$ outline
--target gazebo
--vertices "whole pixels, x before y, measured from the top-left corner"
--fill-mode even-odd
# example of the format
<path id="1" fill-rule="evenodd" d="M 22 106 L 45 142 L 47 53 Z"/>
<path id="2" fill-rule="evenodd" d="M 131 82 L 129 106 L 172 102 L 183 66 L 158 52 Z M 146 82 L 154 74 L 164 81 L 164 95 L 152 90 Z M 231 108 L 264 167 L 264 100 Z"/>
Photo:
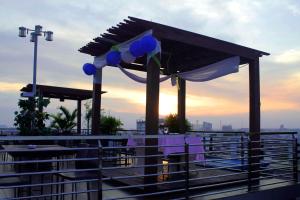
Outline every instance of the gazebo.
<path id="1" fill-rule="evenodd" d="M 185 112 L 186 104 L 186 80 L 179 75 L 195 70 L 207 69 L 211 74 L 214 64 L 222 64 L 232 58 L 238 58 L 238 65 L 245 64 L 249 64 L 249 114 L 250 118 L 249 125 L 250 137 L 251 141 L 257 141 L 251 145 L 258 148 L 260 137 L 260 88 L 259 61 L 260 57 L 270 55 L 268 53 L 239 45 L 206 36 L 169 26 L 133 17 L 129 17 L 115 26 L 107 29 L 107 33 L 103 33 L 78 51 L 95 57 L 94 63 L 98 69 L 94 77 L 93 92 L 98 93 L 101 89 L 102 68 L 97 66 L 99 59 L 117 45 L 137 37 L 147 31 L 151 31 L 152 36 L 156 38 L 162 49 L 153 56 L 144 56 L 137 58 L 134 62 L 130 63 L 122 61 L 119 65 L 121 70 L 128 69 L 147 72 L 146 87 L 146 134 L 150 135 L 154 135 L 158 134 L 159 108 L 159 91 L 160 75 L 171 76 L 175 74 L 177 77 L 178 87 L 178 115 L 180 126 L 180 132 L 184 133 Z M 100 134 L 99 118 L 101 105 L 101 96 L 94 95 L 93 102 L 92 134 Z M 145 167 L 145 174 L 153 174 L 157 172 L 157 167 Z M 145 148 L 145 155 L 153 155 L 157 153 L 157 149 L 153 148 Z M 156 182 L 156 177 L 149 176 L 144 179 L 146 183 L 151 183 Z M 146 139 L 146 145 L 157 145 L 157 139 Z M 156 164 L 156 160 L 152 158 L 145 158 L 145 164 Z M 249 161 L 254 163 L 259 162 L 259 158 L 257 157 Z M 157 64 L 157 58 L 160 62 L 160 68 Z M 259 154 L 259 151 L 253 151 L 253 154 Z M 222 71 L 221 66 L 216 69 Z M 254 177 L 259 174 L 253 174 Z"/>
<path id="2" fill-rule="evenodd" d="M 72 100 L 77 101 L 77 111 L 78 109 L 77 116 L 77 133 L 80 134 L 81 132 L 81 103 L 83 100 L 87 100 L 92 98 L 93 96 L 93 91 L 89 90 L 70 88 L 53 86 L 45 85 L 38 85 L 36 86 L 38 94 L 38 95 L 42 97 L 58 99 L 61 101 L 68 100 Z M 19 91 L 23 92 L 28 92 L 32 91 L 32 84 L 28 84 Z M 100 95 L 107 92 L 101 91 L 101 94 L 100 91 L 97 95 L 102 96 Z"/>

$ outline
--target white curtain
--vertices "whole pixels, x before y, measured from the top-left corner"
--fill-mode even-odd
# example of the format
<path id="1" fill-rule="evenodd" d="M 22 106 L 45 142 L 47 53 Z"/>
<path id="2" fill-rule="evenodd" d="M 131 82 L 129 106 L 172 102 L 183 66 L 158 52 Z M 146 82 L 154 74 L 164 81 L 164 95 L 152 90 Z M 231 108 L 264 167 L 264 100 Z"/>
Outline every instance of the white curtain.
<path id="1" fill-rule="evenodd" d="M 208 65 L 197 69 L 185 72 L 179 73 L 178 72 L 177 76 L 185 80 L 197 82 L 202 82 L 212 80 L 229 74 L 238 72 L 239 71 L 239 67 L 240 59 L 237 55 L 236 57 L 232 57 L 218 62 L 213 64 Z"/>
<path id="2" fill-rule="evenodd" d="M 143 84 L 147 83 L 147 78 L 141 77 L 134 74 L 123 68 L 122 66 L 118 65 L 119 69 L 127 76 L 131 79 L 135 81 L 141 83 L 145 83 Z M 170 76 L 166 76 L 164 77 L 160 77 L 160 82 L 162 82 L 170 78 Z"/>
<path id="3" fill-rule="evenodd" d="M 174 75 L 179 77 L 185 80 L 196 82 L 202 82 L 212 80 L 229 74 L 238 72 L 239 70 L 240 57 L 236 56 L 218 62 L 213 64 L 208 65 L 197 69 L 185 72 L 173 74 L 168 76 L 160 77 L 160 82 L 167 80 L 172 76 L 174 77 Z M 145 83 L 147 82 L 147 78 L 141 77 L 134 74 L 123 68 L 121 67 L 123 66 L 118 65 L 119 69 L 127 76 L 133 80 L 140 83 Z"/>

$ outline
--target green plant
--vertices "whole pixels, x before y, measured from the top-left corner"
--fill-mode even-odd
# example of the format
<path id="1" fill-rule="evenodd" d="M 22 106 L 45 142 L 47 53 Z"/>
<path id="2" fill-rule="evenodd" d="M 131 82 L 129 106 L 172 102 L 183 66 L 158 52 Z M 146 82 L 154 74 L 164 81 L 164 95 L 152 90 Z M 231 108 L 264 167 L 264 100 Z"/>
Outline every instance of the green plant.
<path id="1" fill-rule="evenodd" d="M 101 132 L 105 134 L 115 134 L 118 129 L 122 129 L 121 128 L 123 125 L 123 123 L 118 119 L 112 116 L 103 114 L 101 116 L 100 127 L 101 125 Z"/>
<path id="2" fill-rule="evenodd" d="M 170 115 L 166 116 L 165 121 L 165 126 L 168 127 L 169 132 L 175 133 L 179 133 L 180 132 L 179 123 L 178 115 L 176 114 L 168 114 Z M 185 123 L 185 131 L 190 131 L 191 129 L 191 124 L 186 118 Z"/>
<path id="3" fill-rule="evenodd" d="M 59 109 L 61 111 L 56 114 L 52 115 L 49 116 L 53 119 L 50 126 L 55 129 L 56 129 L 58 133 L 69 134 L 76 125 L 77 109 L 76 109 L 71 112 L 66 108 L 63 106 L 59 107 Z"/>
<path id="4" fill-rule="evenodd" d="M 23 99 L 19 99 L 18 104 L 18 105 L 20 109 L 19 111 L 15 111 L 15 120 L 14 118 L 15 123 L 14 124 L 20 132 L 20 135 L 48 135 L 50 132 L 49 128 L 46 128 L 45 123 L 45 121 L 49 119 L 49 115 L 48 113 L 43 111 L 43 108 L 45 108 L 49 105 L 50 101 L 49 99 L 45 99 L 41 97 L 37 98 Z"/>
<path id="5" fill-rule="evenodd" d="M 92 115 L 92 110 L 90 105 L 91 103 L 91 101 L 88 101 L 84 104 L 85 108 L 85 115 L 84 117 L 86 121 L 87 127 L 88 132 L 90 128 L 90 123 Z"/>

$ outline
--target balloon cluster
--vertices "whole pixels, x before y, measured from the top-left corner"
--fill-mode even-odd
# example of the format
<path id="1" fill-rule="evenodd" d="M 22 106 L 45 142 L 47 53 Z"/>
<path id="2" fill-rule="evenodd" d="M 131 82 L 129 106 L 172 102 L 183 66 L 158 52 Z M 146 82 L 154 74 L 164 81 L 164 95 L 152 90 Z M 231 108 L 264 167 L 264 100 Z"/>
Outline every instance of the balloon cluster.
<path id="1" fill-rule="evenodd" d="M 137 58 L 150 53 L 156 49 L 157 43 L 155 38 L 151 35 L 147 35 L 138 40 L 137 40 L 131 43 L 129 48 L 128 51 L 122 52 L 121 52 L 117 50 L 113 50 L 109 51 L 106 55 L 106 63 L 109 65 L 113 66 L 118 65 L 121 61 L 121 60 L 125 62 L 126 63 L 132 63 Z M 94 75 L 96 72 L 96 68 L 93 64 L 87 63 L 83 65 L 83 71 L 88 75 Z"/>
<path id="2" fill-rule="evenodd" d="M 85 63 L 83 66 L 83 70 L 86 75 L 92 75 L 96 74 L 96 69 L 95 65 L 94 65 L 90 63 Z"/>
<path id="3" fill-rule="evenodd" d="M 147 35 L 138 40 L 135 41 L 130 44 L 129 50 L 121 53 L 121 52 L 117 50 L 113 50 L 109 51 L 106 55 L 106 63 L 109 65 L 114 66 L 120 63 L 122 59 L 125 63 L 132 63 L 135 59 L 144 55 L 145 54 L 151 53 L 156 48 L 157 44 L 156 40 L 155 39 L 152 35 Z"/>
<path id="4" fill-rule="evenodd" d="M 133 56 L 137 58 L 143 56 L 145 54 L 150 53 L 155 49 L 157 45 L 156 41 L 154 37 L 150 35 L 146 35 L 139 40 L 133 42 L 130 46 L 129 50 L 132 55 Z"/>

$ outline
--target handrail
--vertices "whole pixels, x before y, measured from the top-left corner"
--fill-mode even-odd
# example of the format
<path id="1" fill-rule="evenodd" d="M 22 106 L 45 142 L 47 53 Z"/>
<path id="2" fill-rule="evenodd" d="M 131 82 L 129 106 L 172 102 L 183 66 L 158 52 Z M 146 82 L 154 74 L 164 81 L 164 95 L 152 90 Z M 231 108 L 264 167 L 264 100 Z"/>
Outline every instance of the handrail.
<path id="1" fill-rule="evenodd" d="M 14 189 L 46 187 L 80 183 L 97 182 L 97 189 L 75 189 L 70 192 L 70 187 L 66 187 L 66 191 L 56 190 L 52 193 L 33 192 L 31 195 L 15 197 L 10 199 L 28 199 L 38 197 L 63 197 L 63 199 L 69 195 L 73 195 L 85 193 L 98 193 L 99 199 L 103 200 L 105 192 L 128 189 L 157 187 L 159 189 L 152 191 L 146 191 L 134 194 L 127 193 L 117 197 L 109 196 L 109 199 L 118 199 L 152 197 L 159 195 L 170 195 L 170 199 L 174 198 L 173 193 L 180 193 L 186 199 L 196 196 L 205 196 L 201 189 L 213 190 L 217 187 L 237 184 L 241 184 L 250 190 L 257 187 L 257 181 L 277 178 L 275 182 L 289 181 L 294 184 L 298 183 L 298 167 L 294 166 L 298 163 L 297 146 L 297 139 L 274 139 L 270 138 L 253 141 L 246 135 L 238 136 L 225 136 L 217 135 L 218 139 L 211 141 L 201 139 L 202 144 L 189 144 L 185 142 L 184 145 L 145 145 L 129 146 L 125 145 L 101 147 L 100 142 L 104 140 L 124 140 L 129 138 L 146 139 L 154 139 L 166 136 L 164 135 L 96 135 L 82 136 L 0 136 L 0 140 L 9 143 L 23 141 L 74 141 L 92 144 L 88 146 L 71 146 L 62 151 L 82 152 L 89 151 L 96 154 L 88 154 L 83 157 L 72 157 L 39 158 L 24 160 L 0 160 L 0 167 L 18 166 L 30 164 L 45 164 L 49 163 L 58 168 L 47 171 L 37 171 L 33 168 L 27 171 L 0 173 L 0 178 L 20 177 L 24 178 L 32 176 L 37 180 L 36 176 L 56 176 L 60 173 L 95 173 L 93 177 L 80 180 L 60 180 L 52 182 L 26 182 L 19 185 L 11 185 L 1 186 L 0 189 Z M 173 153 L 169 156 L 156 150 L 160 147 L 180 148 L 181 152 Z M 76 168 L 75 162 L 84 163 L 88 161 L 97 162 L 95 168 L 90 166 L 86 168 Z M 112 181 L 126 182 L 130 178 L 130 185 L 114 184 L 102 188 L 102 184 Z M 24 151 L 4 149 L 0 149 L 1 156 L 11 155 L 16 152 Z M 140 159 L 156 159 L 161 162 L 136 162 Z M 137 153 L 140 148 L 150 150 L 148 155 Z M 33 149 L 25 149 L 26 153 L 34 153 L 43 150 Z M 152 182 L 135 182 L 133 179 L 156 180 Z M 121 173 L 122 170 L 134 170 L 132 174 Z M 204 151 L 190 150 L 199 146 L 203 147 Z M 229 180 L 216 182 L 211 180 L 225 178 Z M 194 156 L 204 156 L 197 161 Z M 137 173 L 138 168 L 146 173 Z M 162 176 L 160 183 L 155 179 Z M 168 161 L 164 164 L 161 160 Z M 215 170 L 218 174 L 212 174 Z M 168 188 L 166 191 L 161 188 Z M 59 167 L 64 164 L 63 168 Z M 177 135 L 169 135 L 176 137 Z M 184 199 L 180 197 L 176 199 Z"/>

